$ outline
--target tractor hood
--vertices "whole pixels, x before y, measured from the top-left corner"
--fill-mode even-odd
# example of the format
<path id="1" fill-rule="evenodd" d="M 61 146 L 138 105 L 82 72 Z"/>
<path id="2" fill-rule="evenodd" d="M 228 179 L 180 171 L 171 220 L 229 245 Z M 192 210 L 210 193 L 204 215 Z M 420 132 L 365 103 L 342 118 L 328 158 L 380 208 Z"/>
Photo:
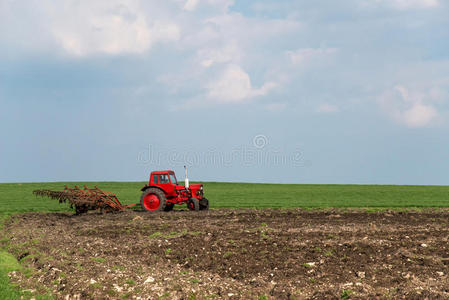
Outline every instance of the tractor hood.
<path id="1" fill-rule="evenodd" d="M 194 190 L 198 190 L 202 189 L 203 185 L 201 184 L 190 184 L 189 187 L 189 189 L 193 191 Z M 185 185 L 176 185 L 176 190 L 183 190 L 185 189 Z"/>

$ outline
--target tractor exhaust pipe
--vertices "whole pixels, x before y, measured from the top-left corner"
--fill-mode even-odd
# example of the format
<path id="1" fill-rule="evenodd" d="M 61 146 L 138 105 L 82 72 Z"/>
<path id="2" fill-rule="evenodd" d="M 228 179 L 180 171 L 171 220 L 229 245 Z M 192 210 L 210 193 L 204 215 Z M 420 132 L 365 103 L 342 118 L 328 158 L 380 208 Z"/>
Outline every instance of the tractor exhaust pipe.
<path id="1" fill-rule="evenodd" d="M 188 167 L 184 166 L 185 172 L 185 188 L 188 189 L 189 189 L 189 182 L 187 172 L 187 168 Z"/>

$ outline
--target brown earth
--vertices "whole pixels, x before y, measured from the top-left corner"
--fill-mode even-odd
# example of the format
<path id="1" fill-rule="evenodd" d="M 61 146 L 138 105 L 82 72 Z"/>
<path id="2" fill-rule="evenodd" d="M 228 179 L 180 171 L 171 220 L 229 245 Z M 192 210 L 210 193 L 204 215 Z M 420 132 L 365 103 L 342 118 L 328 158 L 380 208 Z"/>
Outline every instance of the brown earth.
<path id="1" fill-rule="evenodd" d="M 398 299 L 449 299 L 449 212 L 445 210 L 427 210 L 419 212 L 393 212 L 276 210 L 213 210 L 203 212 L 177 211 L 153 214 L 129 211 L 124 213 L 106 214 L 91 213 L 81 216 L 59 213 L 29 213 L 14 217 L 5 226 L 6 235 L 11 238 L 2 240 L 27 269 L 10 274 L 13 281 L 22 288 L 37 293 L 50 293 L 61 299 L 102 299 L 106 298 L 179 299 L 239 299 L 358 299 L 363 298 Z"/>

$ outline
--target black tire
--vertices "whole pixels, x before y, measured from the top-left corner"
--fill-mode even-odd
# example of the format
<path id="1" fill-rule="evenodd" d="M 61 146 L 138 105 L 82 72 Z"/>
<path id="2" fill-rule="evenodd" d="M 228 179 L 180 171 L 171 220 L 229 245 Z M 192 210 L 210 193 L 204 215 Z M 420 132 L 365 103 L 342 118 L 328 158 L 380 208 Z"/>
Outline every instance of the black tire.
<path id="1" fill-rule="evenodd" d="M 195 211 L 199 211 L 200 207 L 199 206 L 199 200 L 195 198 L 190 198 L 187 203 L 187 205 L 189 209 L 190 210 Z"/>
<path id="2" fill-rule="evenodd" d="M 202 210 L 208 210 L 209 208 L 209 203 L 208 199 L 204 198 L 200 200 L 199 203 L 199 209 Z"/>
<path id="3" fill-rule="evenodd" d="M 166 204 L 166 206 L 164 210 L 164 211 L 168 212 L 173 210 L 174 206 L 174 204 Z"/>
<path id="4" fill-rule="evenodd" d="M 140 202 L 142 209 L 149 212 L 164 211 L 166 207 L 166 199 L 165 195 L 160 189 L 156 188 L 147 188 L 142 194 L 140 200 Z M 151 194 L 155 195 L 159 200 L 159 205 L 157 208 L 153 208 L 148 205 L 144 200 L 147 195 L 151 195 Z"/>

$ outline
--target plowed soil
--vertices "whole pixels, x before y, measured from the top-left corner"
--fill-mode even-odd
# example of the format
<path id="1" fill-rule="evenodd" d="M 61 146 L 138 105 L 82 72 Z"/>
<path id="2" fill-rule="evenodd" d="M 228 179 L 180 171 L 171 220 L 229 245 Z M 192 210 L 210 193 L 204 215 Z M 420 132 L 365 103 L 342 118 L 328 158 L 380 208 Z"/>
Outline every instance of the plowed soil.
<path id="1" fill-rule="evenodd" d="M 177 211 L 153 214 L 132 211 L 114 214 L 91 213 L 79 216 L 68 213 L 29 213 L 14 217 L 5 225 L 9 250 L 28 268 L 23 272 L 14 272 L 9 275 L 22 289 L 52 294 L 61 299 L 119 299 L 123 298 L 166 299 L 348 299 L 372 298 L 391 299 L 449 299 L 449 212 L 445 210 L 429 210 L 418 212 L 391 212 L 276 210 L 212 210 L 203 212 Z"/>

